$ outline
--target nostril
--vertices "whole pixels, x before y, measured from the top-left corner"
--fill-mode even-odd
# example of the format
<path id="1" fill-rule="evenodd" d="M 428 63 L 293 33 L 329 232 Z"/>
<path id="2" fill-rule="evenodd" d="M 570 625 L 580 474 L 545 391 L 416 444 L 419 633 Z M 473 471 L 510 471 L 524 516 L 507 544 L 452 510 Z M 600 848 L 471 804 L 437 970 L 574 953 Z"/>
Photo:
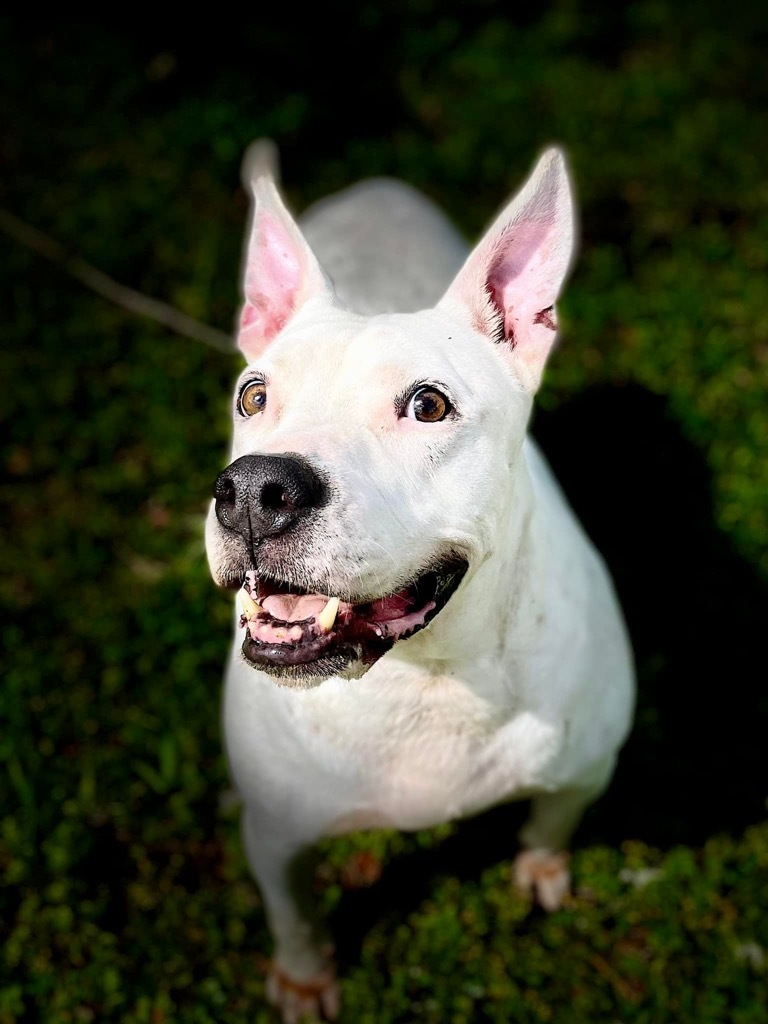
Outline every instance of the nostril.
<path id="1" fill-rule="evenodd" d="M 215 481 L 214 492 L 214 498 L 219 502 L 230 505 L 234 505 L 236 501 L 236 490 L 233 480 L 227 477 L 220 477 Z"/>
<path id="2" fill-rule="evenodd" d="M 216 517 L 223 528 L 241 535 L 248 543 L 285 533 L 326 502 L 327 498 L 324 481 L 308 462 L 296 454 L 278 455 L 246 455 L 237 459 L 220 473 L 213 487 Z"/>
<path id="3" fill-rule="evenodd" d="M 289 496 L 282 485 L 278 483 L 272 482 L 264 485 L 261 491 L 260 497 L 262 508 L 276 511 L 285 510 L 292 508 L 293 504 Z"/>

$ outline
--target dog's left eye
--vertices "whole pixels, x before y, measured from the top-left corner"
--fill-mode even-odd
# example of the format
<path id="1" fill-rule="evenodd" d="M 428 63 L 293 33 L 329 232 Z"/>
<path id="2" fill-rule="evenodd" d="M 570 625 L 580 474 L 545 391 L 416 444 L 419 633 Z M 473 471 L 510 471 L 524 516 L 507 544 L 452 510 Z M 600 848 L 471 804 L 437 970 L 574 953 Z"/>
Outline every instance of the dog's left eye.
<path id="1" fill-rule="evenodd" d="M 255 380 L 247 384 L 240 393 L 238 401 L 239 411 L 245 416 L 249 417 L 260 412 L 265 408 L 267 399 L 266 388 L 266 384 L 260 380 Z"/>
<path id="2" fill-rule="evenodd" d="M 446 418 L 453 410 L 450 400 L 436 388 L 426 386 L 417 389 L 411 397 L 406 409 L 406 416 L 422 422 L 427 422 L 431 423 L 440 421 Z"/>

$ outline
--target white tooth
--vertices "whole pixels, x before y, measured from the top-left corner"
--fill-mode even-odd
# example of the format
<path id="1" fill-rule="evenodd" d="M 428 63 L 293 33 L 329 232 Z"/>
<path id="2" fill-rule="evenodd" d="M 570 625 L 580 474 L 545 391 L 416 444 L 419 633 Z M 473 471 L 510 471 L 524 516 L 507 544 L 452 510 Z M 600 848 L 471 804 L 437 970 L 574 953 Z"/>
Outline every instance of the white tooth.
<path id="1" fill-rule="evenodd" d="M 237 593 L 237 606 L 239 611 L 249 619 L 255 617 L 263 611 L 262 606 L 257 603 L 244 589 L 240 589 Z"/>
<path id="2" fill-rule="evenodd" d="M 338 597 L 331 597 L 321 612 L 316 618 L 316 620 L 322 632 L 326 633 L 330 631 L 334 624 L 339 610 L 340 600 Z"/>

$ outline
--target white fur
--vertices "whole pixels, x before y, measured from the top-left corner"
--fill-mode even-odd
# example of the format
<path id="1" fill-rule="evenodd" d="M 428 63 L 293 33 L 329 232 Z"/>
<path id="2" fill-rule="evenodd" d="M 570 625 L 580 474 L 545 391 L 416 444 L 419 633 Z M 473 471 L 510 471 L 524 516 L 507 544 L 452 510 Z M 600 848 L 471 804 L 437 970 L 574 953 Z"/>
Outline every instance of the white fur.
<path id="1" fill-rule="evenodd" d="M 526 430 L 532 399 L 555 331 L 532 321 L 538 311 L 553 304 L 570 261 L 573 229 L 569 185 L 561 155 L 549 150 L 519 197 L 505 209 L 465 264 L 460 239 L 439 211 L 405 186 L 384 181 L 363 184 L 319 204 L 306 218 L 314 255 L 269 186 L 256 189 L 297 247 L 291 258 L 304 268 L 307 284 L 297 288 L 292 317 L 278 335 L 243 348 L 258 352 L 257 369 L 269 379 L 266 412 L 235 424 L 232 458 L 251 453 L 299 452 L 327 472 L 336 492 L 292 576 L 329 594 L 385 594 L 397 590 L 436 556 L 459 551 L 470 563 L 460 589 L 425 630 L 397 645 L 362 676 L 358 668 L 305 689 L 280 685 L 242 660 L 242 631 L 236 630 L 226 681 L 224 722 L 231 773 L 244 802 L 244 834 L 249 860 L 262 889 L 275 938 L 278 967 L 296 979 L 308 978 L 327 966 L 318 937 L 291 893 L 287 866 L 305 846 L 324 834 L 375 826 L 416 829 L 473 813 L 503 800 L 532 796 L 533 814 L 521 837 L 531 849 L 562 849 L 585 807 L 606 785 L 631 719 L 633 681 L 631 657 L 622 619 L 605 566 L 588 541 Z M 461 413 L 458 419 L 429 425 L 396 416 L 393 396 L 419 380 L 442 382 Z M 217 579 L 230 544 L 212 514 L 208 526 L 208 556 Z M 493 272 L 500 304 L 490 309 L 484 279 Z M 497 338 L 500 318 L 509 326 L 515 346 Z M 392 311 L 399 286 L 405 310 L 432 305 L 421 312 Z M 456 282 L 438 302 L 454 271 Z"/>

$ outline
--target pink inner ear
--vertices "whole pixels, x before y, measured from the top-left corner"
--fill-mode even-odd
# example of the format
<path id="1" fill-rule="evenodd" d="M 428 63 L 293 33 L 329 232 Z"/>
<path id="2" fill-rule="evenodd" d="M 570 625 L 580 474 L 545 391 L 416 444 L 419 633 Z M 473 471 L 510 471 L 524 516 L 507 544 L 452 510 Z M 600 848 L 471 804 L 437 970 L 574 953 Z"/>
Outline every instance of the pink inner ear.
<path id="1" fill-rule="evenodd" d="M 498 240 L 487 278 L 487 291 L 499 315 L 503 330 L 503 339 L 515 346 L 519 339 L 520 327 L 530 312 L 540 309 L 545 296 L 551 289 L 547 265 L 547 235 L 551 225 L 548 221 L 533 220 L 523 223 L 513 224 L 506 228 Z M 551 305 L 551 301 L 543 305 Z"/>
<path id="2" fill-rule="evenodd" d="M 287 228 L 269 211 L 262 210 L 257 213 L 245 274 L 245 291 L 246 301 L 241 315 L 239 345 L 248 357 L 253 357 L 284 328 L 295 308 L 302 281 L 302 269 L 295 242 Z"/>

